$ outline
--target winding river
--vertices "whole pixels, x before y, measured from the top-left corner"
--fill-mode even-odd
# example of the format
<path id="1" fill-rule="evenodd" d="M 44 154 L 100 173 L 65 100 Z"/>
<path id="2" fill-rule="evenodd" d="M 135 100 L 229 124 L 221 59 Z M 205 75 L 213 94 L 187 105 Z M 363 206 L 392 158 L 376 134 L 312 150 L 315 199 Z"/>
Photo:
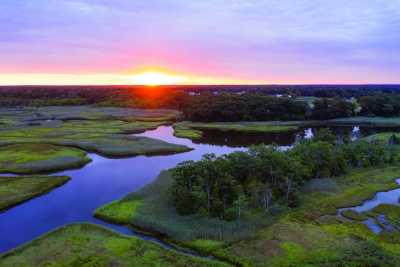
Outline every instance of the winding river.
<path id="1" fill-rule="evenodd" d="M 293 133 L 282 139 L 271 135 L 246 139 L 241 136 L 224 133 L 214 134 L 213 140 L 210 133 L 206 133 L 204 139 L 195 143 L 187 139 L 173 137 L 173 130 L 171 126 L 161 126 L 155 130 L 148 131 L 138 135 L 159 139 L 167 142 L 185 145 L 194 149 L 192 151 L 179 154 L 147 157 L 141 156 L 125 159 L 109 159 L 93 154 L 89 154 L 93 161 L 82 169 L 61 172 L 57 175 L 67 175 L 72 178 L 67 184 L 44 195 L 24 203 L 0 214 L 0 253 L 16 247 L 58 227 L 71 223 L 82 222 L 89 222 L 103 225 L 125 234 L 134 234 L 146 240 L 155 241 L 168 248 L 170 246 L 154 238 L 136 233 L 127 228 L 106 223 L 96 219 L 92 216 L 95 209 L 114 200 L 121 198 L 130 192 L 135 191 L 152 182 L 158 175 L 160 171 L 174 167 L 179 163 L 186 160 L 199 160 L 205 153 L 213 153 L 220 155 L 240 150 L 245 150 L 248 145 L 262 142 L 267 143 L 275 143 L 286 146 L 293 143 L 299 133 Z M 310 130 L 306 130 L 305 135 L 309 134 Z M 354 128 L 350 128 L 350 132 L 354 132 Z M 304 130 L 300 134 L 304 135 Z"/>
<path id="2" fill-rule="evenodd" d="M 181 144 L 191 147 L 192 151 L 179 154 L 147 157 L 141 156 L 124 159 L 109 159 L 93 154 L 89 154 L 93 161 L 82 169 L 61 172 L 56 175 L 67 175 L 72 178 L 67 184 L 50 192 L 50 193 L 31 200 L 0 214 L 0 253 L 16 247 L 60 226 L 71 223 L 82 222 L 88 222 L 100 224 L 126 234 L 132 234 L 131 229 L 106 223 L 96 219 L 92 216 L 95 209 L 114 200 L 121 198 L 130 192 L 135 191 L 152 182 L 162 170 L 174 167 L 179 163 L 186 160 L 199 160 L 206 153 L 213 153 L 219 155 L 245 149 L 224 146 L 201 144 L 194 144 L 191 140 L 173 137 L 173 128 L 169 126 L 162 126 L 154 130 L 138 135 L 160 139 L 170 143 Z M 153 238 L 136 234 L 145 239 L 153 239 Z"/>

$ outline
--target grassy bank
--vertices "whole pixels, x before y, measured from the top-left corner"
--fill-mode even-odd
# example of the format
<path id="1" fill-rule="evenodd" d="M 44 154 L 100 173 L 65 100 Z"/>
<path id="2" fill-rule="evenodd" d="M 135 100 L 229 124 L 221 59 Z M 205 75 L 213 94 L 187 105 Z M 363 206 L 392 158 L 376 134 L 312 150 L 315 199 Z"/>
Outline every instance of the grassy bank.
<path id="1" fill-rule="evenodd" d="M 140 266 L 223 266 L 229 266 L 219 262 L 183 255 L 172 251 L 166 250 L 155 244 L 132 237 L 122 235 L 102 227 L 90 224 L 75 224 L 62 227 L 14 250 L 0 256 L 0 265 L 5 267 L 10 266 L 50 266 L 54 267 L 59 266 L 127 266 L 131 267 Z"/>
<path id="2" fill-rule="evenodd" d="M 299 126 L 302 122 L 277 122 L 272 121 L 268 122 L 212 122 L 208 123 L 190 122 L 181 122 L 174 125 L 174 135 L 178 137 L 188 138 L 193 139 L 197 139 L 201 138 L 203 130 L 233 131 L 235 132 L 250 133 L 276 133 L 292 131 L 298 130 Z"/>
<path id="3" fill-rule="evenodd" d="M 233 242 L 250 236 L 263 226 L 270 224 L 270 219 L 253 214 L 243 218 L 241 221 L 234 221 L 230 222 L 214 218 L 209 218 L 197 215 L 187 216 L 182 216 L 177 213 L 170 199 L 168 189 L 172 181 L 172 176 L 166 171 L 161 173 L 155 182 L 145 187 L 140 191 L 130 194 L 121 200 L 113 202 L 100 208 L 95 211 L 95 217 L 111 222 L 121 224 L 128 224 L 145 231 L 158 235 L 167 239 L 171 239 L 187 247 L 195 248 L 204 252 L 215 248 L 216 245 L 220 246 L 227 242 Z"/>
<path id="4" fill-rule="evenodd" d="M 357 205 L 374 196 L 376 192 L 389 190 L 399 186 L 393 181 L 400 176 L 400 166 L 383 166 L 375 169 L 357 169 L 344 176 L 339 177 L 336 181 L 339 191 L 321 185 L 319 189 L 302 194 L 301 205 L 297 208 L 285 214 L 275 223 L 270 227 L 265 228 L 257 233 L 256 237 L 235 243 L 228 247 L 215 252 L 239 262 L 252 266 L 365 266 L 397 266 L 400 262 L 400 243 L 392 243 L 371 232 L 365 225 L 358 221 L 348 222 L 336 216 L 337 208 Z"/>
<path id="5" fill-rule="evenodd" d="M 302 121 L 277 121 L 243 122 L 212 122 L 208 123 L 192 122 L 187 121 L 174 124 L 174 135 L 178 137 L 193 139 L 194 140 L 202 137 L 202 131 L 207 130 L 232 131 L 246 133 L 278 133 L 291 131 L 295 131 L 302 127 L 318 127 L 341 126 L 353 126 L 376 127 L 400 127 L 400 118 L 394 117 L 351 117 L 347 118 L 343 118 L 319 121 L 318 120 Z"/>
<path id="6" fill-rule="evenodd" d="M 274 216 L 270 214 L 257 218 L 258 224 L 251 223 L 235 228 L 233 223 L 219 222 L 215 220 L 197 216 L 178 216 L 167 196 L 167 189 L 171 180 L 167 172 L 162 173 L 156 181 L 139 192 L 130 194 L 123 199 L 100 208 L 96 212 L 96 217 L 122 224 L 130 224 L 154 233 L 161 234 L 179 244 L 193 248 L 205 253 L 211 253 L 216 256 L 244 266 L 395 266 L 400 263 L 400 243 L 392 243 L 374 234 L 364 225 L 357 221 L 347 222 L 336 216 L 338 208 L 359 205 L 364 201 L 373 197 L 376 192 L 389 190 L 398 187 L 394 180 L 400 176 L 400 166 L 383 166 L 373 169 L 354 169 L 349 174 L 333 179 L 328 183 L 323 178 L 318 186 L 314 186 L 301 194 L 300 204 L 298 208 L 291 209 Z M 369 265 L 368 261 L 379 265 Z M 226 236 L 223 229 L 227 229 Z"/>
<path id="7" fill-rule="evenodd" d="M 10 145 L 0 146 L 0 173 L 29 174 L 34 174 L 46 172 L 52 172 L 81 167 L 92 161 L 87 155 L 87 153 L 81 150 L 69 147 L 64 147 L 47 144 L 16 144 L 14 145 Z"/>
<path id="8" fill-rule="evenodd" d="M 383 127 L 400 127 L 400 117 L 351 117 L 347 118 L 342 118 L 330 120 L 326 121 L 331 125 L 355 125 L 362 126 Z"/>
<path id="9" fill-rule="evenodd" d="M 66 176 L 23 176 L 21 177 L 0 177 L 0 212 L 10 208 L 21 203 L 46 193 L 57 187 L 61 186 L 70 180 L 70 178 Z"/>

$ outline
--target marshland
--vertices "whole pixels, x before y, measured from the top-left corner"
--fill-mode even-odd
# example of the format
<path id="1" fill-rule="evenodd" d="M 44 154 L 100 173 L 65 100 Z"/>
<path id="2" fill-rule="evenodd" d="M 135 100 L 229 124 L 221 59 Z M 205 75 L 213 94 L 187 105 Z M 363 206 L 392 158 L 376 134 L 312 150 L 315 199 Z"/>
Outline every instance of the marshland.
<path id="1" fill-rule="evenodd" d="M 166 95 L 152 88 L 158 95 L 156 99 L 140 95 L 142 88 L 108 89 L 118 96 L 118 90 L 136 93 L 135 104 L 113 98 L 114 103 L 103 99 L 92 102 L 85 88 L 69 89 L 82 98 L 78 105 L 58 106 L 40 90 L 34 92 L 36 104 L 17 104 L 15 98 L 1 108 L 0 151 L 0 251 L 0 266 L 109 266 L 113 264 L 128 266 L 158 265 L 167 266 L 337 266 L 350 263 L 356 266 L 394 266 L 399 263 L 399 185 L 400 169 L 398 165 L 400 139 L 399 126 L 400 98 L 394 91 L 382 95 L 355 95 L 350 98 L 341 96 L 347 90 L 338 90 L 337 97 L 314 97 L 306 100 L 289 92 L 282 97 L 249 90 L 245 95 L 221 89 L 227 104 L 216 95 L 205 92 L 194 96 L 181 88 L 168 89 L 175 93 Z M 252 101 L 270 106 L 262 112 L 247 107 Z M 284 117 L 277 116 L 282 108 L 297 111 Z M 248 110 L 245 118 L 235 118 L 240 108 Z M 238 106 L 227 118 L 226 104 Z M 55 88 L 59 99 L 63 99 L 63 90 Z M 93 95 L 102 95 L 101 89 L 93 89 Z M 389 101 L 393 113 L 387 113 Z M 23 88 L 9 91 L 14 94 Z M 379 101 L 386 103 L 379 108 Z"/>

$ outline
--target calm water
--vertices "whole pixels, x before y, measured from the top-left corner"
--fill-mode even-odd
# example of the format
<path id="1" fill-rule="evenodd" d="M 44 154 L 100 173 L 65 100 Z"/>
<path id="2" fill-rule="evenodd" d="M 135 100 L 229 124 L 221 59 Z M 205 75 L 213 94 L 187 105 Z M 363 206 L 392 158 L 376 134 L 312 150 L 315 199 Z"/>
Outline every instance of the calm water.
<path id="1" fill-rule="evenodd" d="M 142 156 L 126 159 L 109 159 L 93 154 L 89 156 L 94 160 L 85 167 L 79 170 L 66 171 L 58 174 L 69 175 L 72 179 L 67 184 L 43 196 L 31 200 L 0 214 L 0 252 L 3 252 L 35 238 L 49 231 L 66 224 L 85 221 L 105 225 L 123 233 L 130 233 L 129 229 L 105 223 L 92 217 L 94 210 L 100 206 L 117 199 L 121 198 L 130 192 L 138 190 L 155 179 L 161 171 L 175 166 L 179 163 L 186 160 L 199 160 L 203 154 L 212 152 L 218 155 L 244 149 L 225 146 L 218 146 L 202 144 L 193 144 L 190 140 L 177 138 L 172 135 L 172 127 L 161 126 L 156 130 L 139 135 L 157 138 L 173 143 L 186 145 L 195 149 L 192 151 L 174 155 L 148 157 Z"/>
<path id="2" fill-rule="evenodd" d="M 51 230 L 69 223 L 82 222 L 90 222 L 104 225 L 113 229 L 127 234 L 131 233 L 130 229 L 105 223 L 92 217 L 94 210 L 99 207 L 114 200 L 121 198 L 130 192 L 138 190 L 155 179 L 162 170 L 169 169 L 186 160 L 199 160 L 204 153 L 213 153 L 220 155 L 240 150 L 245 150 L 245 146 L 261 143 L 269 144 L 274 143 L 285 146 L 293 144 L 298 135 L 312 137 L 312 129 L 307 129 L 287 134 L 277 134 L 257 135 L 225 133 L 214 133 L 207 131 L 202 139 L 194 143 L 190 140 L 174 137 L 172 127 L 162 126 L 157 129 L 138 135 L 160 139 L 172 143 L 186 145 L 194 149 L 193 151 L 174 155 L 146 157 L 142 156 L 126 159 L 109 159 L 93 154 L 89 156 L 94 160 L 82 169 L 62 172 L 57 174 L 69 175 L 72 179 L 67 184 L 47 194 L 29 201 L 0 214 L 0 252 L 6 251 L 33 239 Z M 356 136 L 363 134 L 363 129 L 348 127 L 335 129 Z M 140 237 L 147 239 L 153 239 L 145 236 Z M 376 130 L 369 128 L 371 132 Z"/>
<path id="3" fill-rule="evenodd" d="M 202 144 L 227 145 L 233 147 L 245 147 L 256 144 L 270 144 L 274 143 L 283 146 L 290 146 L 295 142 L 297 138 L 312 137 L 318 129 L 327 127 L 315 127 L 311 128 L 300 128 L 294 131 L 277 133 L 245 133 L 230 131 L 223 132 L 216 130 L 207 130 L 203 131 L 203 136 L 199 139 L 194 141 L 196 144 Z M 384 128 L 370 127 L 337 126 L 335 127 L 328 127 L 332 132 L 338 136 L 345 136 L 353 139 L 381 132 L 396 132 L 400 131 L 399 127 Z"/>

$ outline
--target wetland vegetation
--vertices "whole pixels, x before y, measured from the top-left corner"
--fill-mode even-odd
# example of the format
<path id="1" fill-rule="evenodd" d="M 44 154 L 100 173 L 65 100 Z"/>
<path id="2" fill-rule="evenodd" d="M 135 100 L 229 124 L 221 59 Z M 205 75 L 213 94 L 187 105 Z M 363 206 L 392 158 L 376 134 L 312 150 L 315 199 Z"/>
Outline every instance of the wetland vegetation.
<path id="1" fill-rule="evenodd" d="M 0 212 L 4 212 L 5 210 L 31 199 L 51 191 L 51 190 L 64 184 L 68 182 L 70 178 L 66 176 L 32 176 L 12 177 L 0 176 Z"/>
<path id="2" fill-rule="evenodd" d="M 16 90 L 7 91 L 1 101 L 10 105 L 0 109 L 0 186 L 0 226 L 15 235 L 16 243 L 7 237 L 0 248 L 7 251 L 0 256 L 0 266 L 267 266 L 278 267 L 301 266 L 358 266 L 400 266 L 400 212 L 395 199 L 399 185 L 395 180 L 400 177 L 399 154 L 400 99 L 392 89 L 385 89 L 383 95 L 367 90 L 363 93 L 351 89 L 326 91 L 313 88 L 308 94 L 302 88 L 242 90 L 186 89 L 178 88 L 155 88 L 150 95 L 148 90 L 124 88 L 105 90 L 96 88 L 95 92 L 76 89 L 65 95 L 64 90 L 51 92 L 46 89 L 29 92 L 37 97 L 30 105 Z M 30 212 L 33 224 L 42 223 L 47 227 L 22 226 Z M 233 145 L 231 135 L 242 135 L 248 142 Z M 76 222 L 82 221 L 100 224 L 121 232 L 116 232 L 97 225 Z M 392 194 L 389 202 L 376 192 Z M 222 141 L 211 142 L 210 135 L 219 135 Z M 351 133 L 357 129 L 362 133 L 354 139 Z M 374 201 L 374 206 L 362 206 L 369 201 Z M 314 132 L 309 136 L 304 135 L 304 130 Z M 182 252 L 178 247 L 192 250 Z M 32 239 L 25 245 L 14 247 Z M 29 212 L 29 206 L 37 208 Z"/>
<path id="3" fill-rule="evenodd" d="M 201 267 L 206 266 L 221 267 L 229 265 L 214 261 L 182 255 L 177 252 L 166 250 L 150 242 L 147 242 L 134 237 L 122 235 L 102 227 L 91 224 L 73 224 L 55 230 L 25 245 L 3 255 L 0 259 L 0 266 L 52 266 L 56 267 L 69 266 L 130 266 L 134 267 L 149 266 L 197 266 Z"/>
<path id="4" fill-rule="evenodd" d="M 32 143 L 24 144 L 13 144 L 0 146 L 0 173 L 27 174 L 46 173 L 82 167 L 91 161 L 86 152 L 72 147 L 64 147 L 47 144 L 36 144 Z"/>

